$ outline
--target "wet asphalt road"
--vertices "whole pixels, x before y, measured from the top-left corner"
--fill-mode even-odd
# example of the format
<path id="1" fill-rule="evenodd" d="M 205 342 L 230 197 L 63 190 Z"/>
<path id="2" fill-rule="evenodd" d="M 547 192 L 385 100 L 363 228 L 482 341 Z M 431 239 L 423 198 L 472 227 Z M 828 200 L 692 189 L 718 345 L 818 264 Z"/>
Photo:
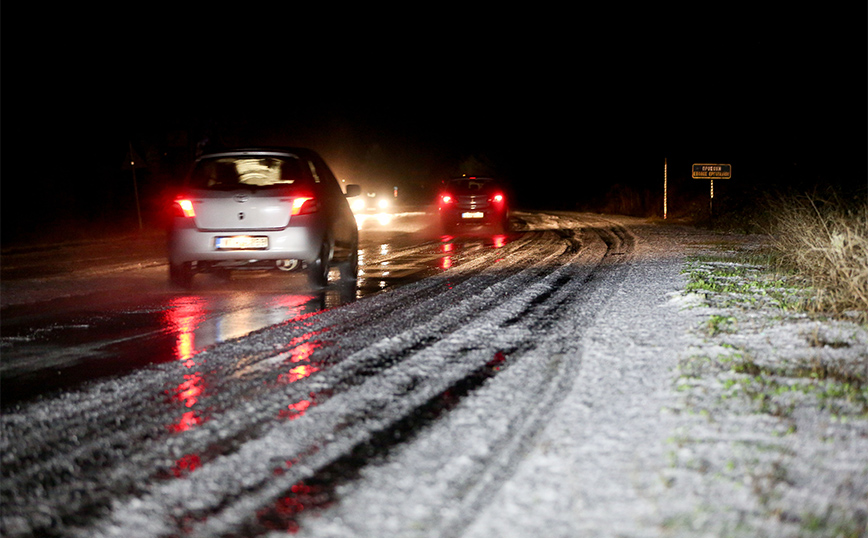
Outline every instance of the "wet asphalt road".
<path id="1" fill-rule="evenodd" d="M 227 278 L 209 274 L 197 276 L 192 290 L 173 289 L 167 281 L 161 234 L 152 234 L 131 240 L 106 241 L 8 250 L 3 257 L 3 307 L 0 313 L 0 340 L 4 362 L 0 374 L 0 398 L 4 407 L 42 395 L 73 388 L 91 380 L 127 373 L 148 365 L 189 359 L 206 348 L 273 325 L 289 322 L 452 269 L 482 251 L 501 248 L 516 235 L 495 234 L 485 228 L 473 229 L 460 236 L 443 236 L 430 213 L 423 210 L 398 214 L 361 216 L 360 225 L 360 277 L 354 285 L 333 284 L 324 290 L 311 289 L 302 272 L 238 272 Z"/>
<path id="2" fill-rule="evenodd" d="M 64 275 L 3 280 L 3 381 L 33 389 L 7 401 L 0 416 L 3 453 L 0 532 L 7 536 L 261 536 L 275 530 L 304 532 L 304 517 L 340 503 L 339 489 L 363 484 L 365 471 L 402 452 L 409 457 L 408 468 L 392 478 L 427 484 L 408 497 L 396 488 L 392 500 L 371 504 L 347 517 L 371 530 L 353 534 L 379 537 L 396 522 L 411 536 L 458 536 L 480 511 L 569 389 L 581 364 L 582 335 L 620 287 L 632 263 L 638 238 L 630 223 L 585 213 L 517 213 L 511 234 L 439 235 L 424 212 L 381 223 L 364 223 L 360 273 L 356 287 L 331 286 L 322 293 L 307 288 L 302 275 L 244 275 L 226 281 L 207 277 L 194 281 L 193 291 L 178 291 L 167 286 L 165 262 L 156 254 L 138 259 L 106 257 L 107 245 L 73 247 L 104 258 Z M 20 252 L 5 269 L 24 272 L 29 255 Z"/>

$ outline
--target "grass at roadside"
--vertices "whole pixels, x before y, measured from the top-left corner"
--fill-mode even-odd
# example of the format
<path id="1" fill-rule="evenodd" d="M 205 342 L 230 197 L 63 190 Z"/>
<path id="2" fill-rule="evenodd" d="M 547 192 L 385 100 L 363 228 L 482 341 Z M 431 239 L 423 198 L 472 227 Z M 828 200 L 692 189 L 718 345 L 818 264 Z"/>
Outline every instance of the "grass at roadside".
<path id="1" fill-rule="evenodd" d="M 706 304 L 714 308 L 702 328 L 705 335 L 729 352 L 715 357 L 720 370 L 742 377 L 742 386 L 752 385 L 753 398 L 764 405 L 782 392 L 799 390 L 817 394 L 824 404 L 836 398 L 843 398 L 852 405 L 834 405 L 830 407 L 851 409 L 858 417 L 868 419 L 868 356 L 861 352 L 847 353 L 855 348 L 860 351 L 864 345 L 855 334 L 866 332 L 866 327 L 858 324 L 833 324 L 815 320 L 818 307 L 814 290 L 803 286 L 803 281 L 797 273 L 782 273 L 771 256 L 732 252 L 725 254 L 699 256 L 692 259 L 686 269 L 689 279 L 686 290 L 704 294 Z M 802 347 L 781 360 L 768 361 L 760 349 L 748 352 L 738 337 L 741 322 L 749 325 L 748 331 L 768 332 L 773 326 L 800 325 L 796 343 Z M 779 355 L 771 338 L 767 337 L 774 355 Z M 838 355 L 846 355 L 849 359 L 842 359 Z"/>
<path id="2" fill-rule="evenodd" d="M 847 206 L 834 197 L 830 201 L 812 197 L 802 197 L 789 199 L 775 203 L 771 211 L 773 224 L 772 236 L 774 248 L 783 264 L 804 276 L 810 283 L 814 291 L 813 306 L 818 311 L 838 314 L 849 313 L 860 317 L 863 322 L 868 322 L 868 203 L 863 202 Z"/>
<path id="3" fill-rule="evenodd" d="M 666 478 L 674 496 L 695 495 L 701 499 L 697 513 L 669 513 L 666 529 L 689 535 L 847 537 L 866 536 L 868 484 L 868 327 L 853 315 L 837 316 L 850 308 L 836 302 L 834 317 L 823 311 L 815 290 L 816 282 L 788 263 L 780 263 L 777 251 L 720 244 L 704 247 L 701 255 L 690 258 L 684 270 L 688 278 L 687 292 L 701 297 L 701 321 L 696 327 L 697 344 L 680 360 L 675 384 L 681 399 L 676 411 L 683 419 L 671 442 L 671 474 Z"/>

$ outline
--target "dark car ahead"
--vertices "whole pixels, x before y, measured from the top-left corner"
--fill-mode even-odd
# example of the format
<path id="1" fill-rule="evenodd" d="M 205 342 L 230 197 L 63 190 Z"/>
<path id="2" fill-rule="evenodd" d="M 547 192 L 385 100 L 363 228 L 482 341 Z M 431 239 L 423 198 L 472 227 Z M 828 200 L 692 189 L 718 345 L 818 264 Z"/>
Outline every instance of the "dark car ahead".
<path id="1" fill-rule="evenodd" d="M 330 267 L 337 265 L 342 279 L 355 279 L 358 266 L 358 228 L 346 198 L 358 194 L 359 186 L 349 185 L 345 194 L 327 165 L 316 152 L 300 148 L 251 148 L 207 154 L 198 158 L 185 182 L 182 193 L 174 201 L 169 232 L 169 253 L 170 279 L 182 287 L 190 287 L 194 273 L 250 269 L 306 270 L 313 286 L 327 285 Z"/>
<path id="2" fill-rule="evenodd" d="M 506 232 L 509 228 L 509 205 L 505 186 L 493 178 L 472 176 L 451 179 L 445 182 L 440 192 L 438 202 L 441 223 L 445 231 L 452 232 L 463 226 L 486 226 L 500 232 Z"/>

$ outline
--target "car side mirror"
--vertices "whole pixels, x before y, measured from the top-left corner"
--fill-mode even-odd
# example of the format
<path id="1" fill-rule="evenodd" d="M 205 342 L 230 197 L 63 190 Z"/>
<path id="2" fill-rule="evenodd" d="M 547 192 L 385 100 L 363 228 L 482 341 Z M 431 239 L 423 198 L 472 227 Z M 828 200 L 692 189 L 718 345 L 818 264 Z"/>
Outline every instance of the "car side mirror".
<path id="1" fill-rule="evenodd" d="M 360 185 L 354 184 L 346 184 L 346 192 L 345 196 L 349 198 L 359 196 L 361 193 L 361 189 Z"/>

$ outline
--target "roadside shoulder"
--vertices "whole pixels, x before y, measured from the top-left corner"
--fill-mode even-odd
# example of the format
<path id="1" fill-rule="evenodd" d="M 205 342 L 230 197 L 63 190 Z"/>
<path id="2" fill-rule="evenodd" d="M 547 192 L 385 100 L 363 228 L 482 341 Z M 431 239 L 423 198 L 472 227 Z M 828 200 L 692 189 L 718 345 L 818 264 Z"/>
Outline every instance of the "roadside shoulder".
<path id="1" fill-rule="evenodd" d="M 802 286 L 771 270 L 752 244 L 731 242 L 702 244 L 684 268 L 689 284 L 679 297 L 696 317 L 690 347 L 680 352 L 674 382 L 679 396 L 671 411 L 679 421 L 669 441 L 666 486 L 660 503 L 666 530 L 676 535 L 783 536 L 856 536 L 866 531 L 868 489 L 868 335 L 866 327 L 852 321 L 809 316 L 800 306 L 806 294 Z"/>

